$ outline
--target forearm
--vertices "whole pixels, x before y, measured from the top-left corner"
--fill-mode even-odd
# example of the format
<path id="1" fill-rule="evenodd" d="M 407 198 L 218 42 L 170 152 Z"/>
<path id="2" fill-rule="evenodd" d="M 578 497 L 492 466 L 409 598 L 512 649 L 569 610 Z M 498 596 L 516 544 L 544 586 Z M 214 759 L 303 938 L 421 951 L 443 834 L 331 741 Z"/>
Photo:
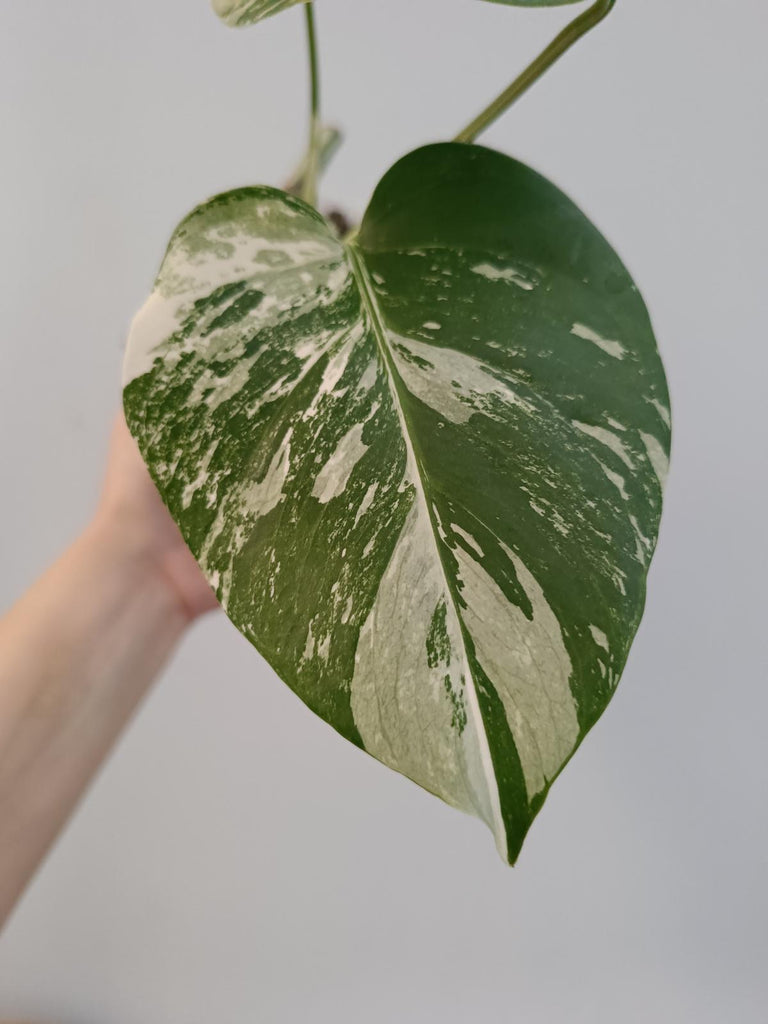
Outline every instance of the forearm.
<path id="1" fill-rule="evenodd" d="M 82 793 L 188 623 L 190 617 L 140 540 L 130 541 L 117 526 L 99 517 L 0 622 L 0 926 L 75 806 Z"/>

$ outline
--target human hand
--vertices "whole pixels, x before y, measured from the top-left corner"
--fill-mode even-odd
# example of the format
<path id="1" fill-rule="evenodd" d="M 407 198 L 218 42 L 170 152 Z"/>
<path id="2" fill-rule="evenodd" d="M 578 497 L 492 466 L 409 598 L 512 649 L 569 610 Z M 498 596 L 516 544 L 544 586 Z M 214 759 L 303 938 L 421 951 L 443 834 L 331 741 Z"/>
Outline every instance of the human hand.
<path id="1" fill-rule="evenodd" d="M 166 582 L 184 614 L 190 621 L 219 606 L 214 595 L 159 495 L 121 412 L 114 423 L 102 493 L 95 519 L 96 527 L 108 531 L 113 538 L 124 544 L 142 560 L 149 572 L 155 572 Z"/>
<path id="2" fill-rule="evenodd" d="M 91 523 L 44 575 L 0 618 L 0 927 L 94 774 L 191 621 L 218 603 L 154 486 L 121 414 L 114 425 L 102 495 Z"/>

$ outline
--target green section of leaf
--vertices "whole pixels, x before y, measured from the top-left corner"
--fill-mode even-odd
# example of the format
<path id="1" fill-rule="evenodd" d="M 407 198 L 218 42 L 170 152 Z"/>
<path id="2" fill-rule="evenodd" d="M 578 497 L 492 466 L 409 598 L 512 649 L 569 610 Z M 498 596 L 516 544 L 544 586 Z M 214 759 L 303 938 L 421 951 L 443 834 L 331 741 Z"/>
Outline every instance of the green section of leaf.
<path id="1" fill-rule="evenodd" d="M 347 738 L 450 803 L 486 820 L 503 855 L 513 862 L 552 781 L 610 700 L 642 613 L 647 570 L 656 540 L 670 436 L 667 387 L 645 307 L 618 256 L 568 198 L 530 168 L 488 149 L 449 143 L 425 147 L 398 161 L 377 187 L 356 239 L 344 247 L 313 209 L 291 196 L 263 186 L 228 193 L 198 207 L 175 231 L 151 297 L 132 327 L 125 369 L 125 414 L 161 493 L 231 619 L 306 703 Z"/>
<path id="2" fill-rule="evenodd" d="M 241 27 L 255 23 L 264 19 L 269 16 L 302 2 L 304 0 L 212 0 L 213 9 L 226 23 L 234 27 Z M 508 5 L 524 7 L 547 7 L 560 6 L 580 2 L 582 0 L 491 0 L 491 2 Z"/>

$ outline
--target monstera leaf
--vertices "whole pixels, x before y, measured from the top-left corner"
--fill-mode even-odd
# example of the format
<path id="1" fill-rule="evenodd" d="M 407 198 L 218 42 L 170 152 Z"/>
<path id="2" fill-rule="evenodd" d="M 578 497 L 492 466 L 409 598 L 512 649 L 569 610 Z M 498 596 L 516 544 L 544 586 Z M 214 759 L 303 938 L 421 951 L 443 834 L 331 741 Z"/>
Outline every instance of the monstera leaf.
<path id="1" fill-rule="evenodd" d="M 229 617 L 306 704 L 348 739 L 444 800 L 487 821 L 503 856 L 513 862 L 550 785 L 611 699 L 642 613 L 647 571 L 656 540 L 670 435 L 667 388 L 645 306 L 616 253 L 566 196 L 531 169 L 490 149 L 447 142 L 419 149 L 399 161 L 380 181 L 356 238 L 342 244 L 314 208 L 272 187 L 250 187 L 220 195 L 193 210 L 173 235 L 152 295 L 132 326 L 126 360 L 124 401 L 128 422 L 161 494 Z"/>
<path id="2" fill-rule="evenodd" d="M 273 14 L 300 3 L 305 0 L 212 0 L 214 11 L 228 24 L 234 27 L 239 27 L 255 23 Z M 562 6 L 578 2 L 581 0 L 490 0 L 493 2 L 508 5 L 526 7 L 543 7 Z"/>

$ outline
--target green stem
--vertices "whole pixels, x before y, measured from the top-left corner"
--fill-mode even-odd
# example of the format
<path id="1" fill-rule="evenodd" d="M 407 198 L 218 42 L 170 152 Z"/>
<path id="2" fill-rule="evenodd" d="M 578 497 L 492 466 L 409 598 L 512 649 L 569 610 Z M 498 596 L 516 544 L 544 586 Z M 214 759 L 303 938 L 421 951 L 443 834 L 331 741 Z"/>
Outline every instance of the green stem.
<path id="1" fill-rule="evenodd" d="M 316 152 L 315 165 L 318 180 L 337 151 L 342 141 L 341 132 L 335 127 L 321 124 L 317 126 L 316 141 Z M 301 161 L 288 181 L 284 186 L 284 190 L 294 195 L 304 197 L 310 154 L 308 149 L 303 155 Z"/>
<path id="2" fill-rule="evenodd" d="M 522 73 L 464 129 L 456 136 L 454 141 L 470 143 L 502 114 L 524 93 L 577 41 L 607 16 L 615 4 L 616 0 L 598 0 L 593 5 L 570 23 Z"/>
<path id="3" fill-rule="evenodd" d="M 313 3 L 306 3 L 305 10 L 310 77 L 310 102 L 309 135 L 307 157 L 307 170 L 303 185 L 303 197 L 307 203 L 315 206 L 317 202 L 318 150 L 320 129 L 319 112 L 320 100 L 318 60 Z"/>

